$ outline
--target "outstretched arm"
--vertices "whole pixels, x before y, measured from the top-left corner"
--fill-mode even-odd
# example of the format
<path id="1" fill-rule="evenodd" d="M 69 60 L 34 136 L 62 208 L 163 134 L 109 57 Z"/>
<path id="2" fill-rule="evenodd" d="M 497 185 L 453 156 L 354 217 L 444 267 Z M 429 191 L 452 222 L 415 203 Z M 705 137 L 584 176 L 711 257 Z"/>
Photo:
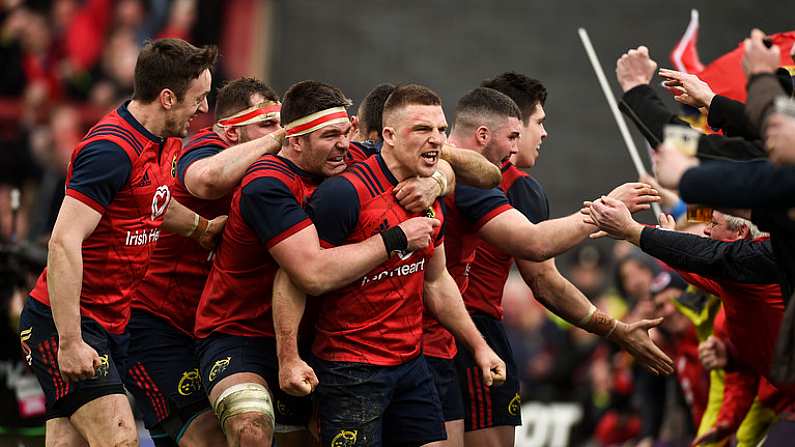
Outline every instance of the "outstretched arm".
<path id="1" fill-rule="evenodd" d="M 669 374 L 673 372 L 673 362 L 651 340 L 648 335 L 648 330 L 660 324 L 662 320 L 644 320 L 631 324 L 618 321 L 596 309 L 584 295 L 572 284 L 560 274 L 555 265 L 554 259 L 539 263 L 517 259 L 517 266 L 524 280 L 531 288 L 535 297 L 546 307 L 572 324 L 597 335 L 605 337 L 619 344 L 636 358 L 643 367 L 656 374 Z"/>
<path id="2" fill-rule="evenodd" d="M 579 213 L 556 219 L 548 220 L 535 224 L 529 221 L 525 215 L 513 208 L 495 217 L 481 227 L 479 233 L 484 239 L 504 252 L 519 259 L 541 262 L 567 251 L 594 231 L 593 225 L 585 223 Z M 643 183 L 626 183 L 611 191 L 610 196 L 626 204 L 635 212 L 650 208 L 649 204 L 660 200 L 659 193 L 650 186 Z"/>

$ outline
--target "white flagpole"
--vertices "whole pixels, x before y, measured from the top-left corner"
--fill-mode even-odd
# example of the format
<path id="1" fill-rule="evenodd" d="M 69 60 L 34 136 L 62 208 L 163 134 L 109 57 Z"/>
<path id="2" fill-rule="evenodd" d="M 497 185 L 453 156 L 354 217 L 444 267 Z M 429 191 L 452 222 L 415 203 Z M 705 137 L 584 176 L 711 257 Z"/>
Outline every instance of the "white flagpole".
<path id="1" fill-rule="evenodd" d="M 578 32 L 582 42 L 610 108 L 628 150 L 633 163 L 639 176 L 647 173 L 623 116 L 620 111 L 598 58 L 589 38 L 587 31 L 583 28 L 579 28 Z M 662 211 L 658 203 L 652 203 L 651 206 L 657 220 Z"/>

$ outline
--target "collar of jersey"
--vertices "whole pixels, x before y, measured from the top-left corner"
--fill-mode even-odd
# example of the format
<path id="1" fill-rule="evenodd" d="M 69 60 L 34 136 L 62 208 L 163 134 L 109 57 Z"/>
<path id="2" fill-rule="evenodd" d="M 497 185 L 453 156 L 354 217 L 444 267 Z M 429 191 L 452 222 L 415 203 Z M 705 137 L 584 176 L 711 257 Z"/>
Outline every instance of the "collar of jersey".
<path id="1" fill-rule="evenodd" d="M 324 178 L 323 176 L 311 173 L 304 170 L 288 159 L 278 155 L 274 155 L 278 158 L 282 160 L 287 163 L 290 169 L 299 175 L 303 177 L 308 179 L 314 183 L 320 183 Z"/>
<path id="2" fill-rule="evenodd" d="M 377 161 L 384 175 L 391 184 L 395 186 L 399 183 L 398 181 L 389 169 L 386 164 L 382 157 L 380 151 L 376 156 Z"/>
<path id="3" fill-rule="evenodd" d="M 154 134 L 149 131 L 130 113 L 128 109 L 128 105 L 132 100 L 127 100 L 117 109 L 117 113 L 134 128 L 140 133 L 148 139 L 160 145 L 164 140 L 164 139 Z"/>

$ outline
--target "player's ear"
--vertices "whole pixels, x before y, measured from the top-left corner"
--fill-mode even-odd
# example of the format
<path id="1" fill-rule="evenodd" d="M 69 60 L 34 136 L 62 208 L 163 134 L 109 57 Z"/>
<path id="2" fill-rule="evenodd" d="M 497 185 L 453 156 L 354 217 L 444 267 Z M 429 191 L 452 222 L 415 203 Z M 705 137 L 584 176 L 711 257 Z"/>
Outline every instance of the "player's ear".
<path id="1" fill-rule="evenodd" d="M 169 110 L 178 102 L 176 95 L 171 89 L 165 89 L 161 90 L 158 98 L 161 105 L 164 109 Z"/>
<path id="2" fill-rule="evenodd" d="M 391 127 L 384 127 L 382 131 L 382 134 L 384 143 L 390 146 L 394 146 L 395 145 L 395 141 L 396 133 L 395 129 Z"/>
<path id="3" fill-rule="evenodd" d="M 485 146 L 487 144 L 490 137 L 490 132 L 487 126 L 479 126 L 475 132 L 475 136 L 478 142 L 481 146 Z"/>
<path id="4" fill-rule="evenodd" d="M 240 140 L 240 134 L 239 129 L 235 126 L 231 126 L 224 129 L 225 136 L 232 142 L 237 144 Z"/>

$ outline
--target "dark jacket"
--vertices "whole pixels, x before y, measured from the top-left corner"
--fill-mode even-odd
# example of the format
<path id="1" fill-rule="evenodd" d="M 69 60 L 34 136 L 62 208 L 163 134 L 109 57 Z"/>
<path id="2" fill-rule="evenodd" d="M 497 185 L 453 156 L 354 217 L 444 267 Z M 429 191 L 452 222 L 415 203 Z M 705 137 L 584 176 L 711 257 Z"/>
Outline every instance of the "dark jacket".
<path id="1" fill-rule="evenodd" d="M 634 122 L 652 147 L 657 147 L 663 140 L 663 127 L 670 124 L 690 126 L 667 109 L 654 90 L 648 85 L 640 85 L 626 92 L 623 97 L 620 106 L 624 114 Z M 760 141 L 748 141 L 741 136 L 734 137 L 712 134 L 714 135 L 702 135 L 699 139 L 697 153 L 700 158 L 711 159 L 735 159 L 744 160 L 760 158 L 765 158 L 766 154 Z M 725 98 L 719 100 L 717 96 L 713 102 L 716 111 L 711 109 L 710 113 L 713 117 L 714 122 L 728 127 L 728 131 L 733 135 L 743 135 L 750 132 L 750 124 L 743 114 L 738 111 L 737 104 Z M 735 121 L 739 122 L 735 125 L 730 125 Z"/>

